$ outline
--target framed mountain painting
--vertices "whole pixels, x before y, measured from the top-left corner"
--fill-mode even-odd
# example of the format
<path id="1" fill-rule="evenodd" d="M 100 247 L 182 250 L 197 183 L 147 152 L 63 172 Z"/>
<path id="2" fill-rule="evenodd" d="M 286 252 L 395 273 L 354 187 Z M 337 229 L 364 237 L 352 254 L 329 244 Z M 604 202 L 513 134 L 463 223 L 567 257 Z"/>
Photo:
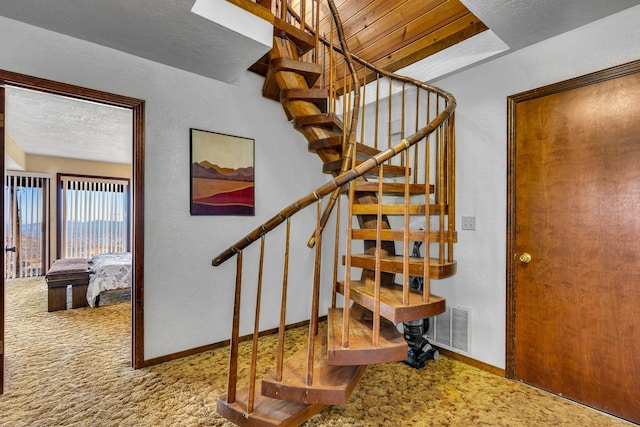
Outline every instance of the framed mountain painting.
<path id="1" fill-rule="evenodd" d="M 254 215 L 255 211 L 254 174 L 254 139 L 244 138 L 190 128 L 191 174 L 190 209 L 191 215 Z"/>

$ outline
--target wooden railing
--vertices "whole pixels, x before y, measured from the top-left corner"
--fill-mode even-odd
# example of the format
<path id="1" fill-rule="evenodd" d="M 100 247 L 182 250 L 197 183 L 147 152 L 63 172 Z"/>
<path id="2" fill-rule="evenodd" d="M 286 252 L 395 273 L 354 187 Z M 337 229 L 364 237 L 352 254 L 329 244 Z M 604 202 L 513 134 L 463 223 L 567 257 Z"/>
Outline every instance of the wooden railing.
<path id="1" fill-rule="evenodd" d="M 425 266 L 423 300 L 428 302 L 430 295 L 429 259 L 434 257 L 441 263 L 453 260 L 453 244 L 455 240 L 455 158 L 454 111 L 457 103 L 450 93 L 417 80 L 389 73 L 349 54 L 341 31 L 337 31 L 340 46 L 336 46 L 333 39 L 319 36 L 320 4 L 317 0 L 309 1 L 312 7 L 305 6 L 306 2 L 255 0 L 256 4 L 268 8 L 277 17 L 312 32 L 318 41 L 316 52 L 307 59 L 324 65 L 325 73 L 319 84 L 329 89 L 328 111 L 340 114 L 343 125 L 343 163 L 332 179 L 286 207 L 215 257 L 211 265 L 218 266 L 235 255 L 237 263 L 229 377 L 228 402 L 234 402 L 236 397 L 238 347 L 240 328 L 240 304 L 242 291 L 243 251 L 256 241 L 260 242 L 253 348 L 250 369 L 250 392 L 248 412 L 252 411 L 254 387 L 257 368 L 257 348 L 266 236 L 280 225 L 286 222 L 286 234 L 283 247 L 283 264 L 276 377 L 281 379 L 283 362 L 292 219 L 298 212 L 316 203 L 316 226 L 311 240 L 315 245 L 314 271 L 311 280 L 312 292 L 309 337 L 307 379 L 311 386 L 313 367 L 313 340 L 318 330 L 321 261 L 323 232 L 341 190 L 349 186 L 346 255 L 351 253 L 351 237 L 364 240 L 365 250 L 371 249 L 379 267 L 383 252 L 396 254 L 393 240 L 402 240 L 403 268 L 403 301 L 407 304 L 409 293 L 409 275 L 410 242 L 423 242 Z M 366 176 L 377 167 L 378 181 L 369 183 L 371 198 L 378 198 L 375 210 L 359 207 L 354 182 L 367 180 Z M 402 182 L 397 184 L 400 201 L 396 205 L 382 200 L 384 174 L 395 169 L 403 170 Z M 332 307 L 337 305 L 335 288 L 339 267 L 340 225 L 344 220 L 336 218 Z M 379 290 L 385 279 L 378 268 L 373 271 L 378 309 L 374 311 L 374 345 L 379 333 Z M 344 271 L 344 307 L 349 305 L 350 259 L 347 255 Z M 393 205 L 401 219 L 392 225 L 388 214 L 382 214 L 382 202 Z M 427 207 L 423 212 L 411 212 L 412 198 L 422 196 Z M 343 330 L 343 347 L 348 347 L 349 310 L 344 310 Z M 415 184 L 423 185 L 422 195 L 412 194 L 408 187 Z M 360 231 L 352 228 L 352 215 L 359 217 Z M 420 224 L 416 227 L 411 223 L 411 218 L 421 218 Z M 326 207 L 322 213 L 323 200 L 329 196 Z M 364 224 L 373 218 L 374 227 Z M 340 20 L 336 17 L 334 22 L 340 28 Z"/>

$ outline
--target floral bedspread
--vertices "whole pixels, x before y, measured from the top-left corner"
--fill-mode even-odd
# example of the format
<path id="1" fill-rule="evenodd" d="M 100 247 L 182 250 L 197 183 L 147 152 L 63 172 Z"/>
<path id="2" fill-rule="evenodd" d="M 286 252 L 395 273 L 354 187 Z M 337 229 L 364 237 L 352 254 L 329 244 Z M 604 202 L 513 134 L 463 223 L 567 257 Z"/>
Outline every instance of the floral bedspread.
<path id="1" fill-rule="evenodd" d="M 96 297 L 102 292 L 109 290 L 131 288 L 132 282 L 132 257 L 130 252 L 124 253 L 115 253 L 99 254 L 94 256 L 89 259 L 90 278 L 87 293 L 87 301 L 91 307 L 95 307 Z"/>

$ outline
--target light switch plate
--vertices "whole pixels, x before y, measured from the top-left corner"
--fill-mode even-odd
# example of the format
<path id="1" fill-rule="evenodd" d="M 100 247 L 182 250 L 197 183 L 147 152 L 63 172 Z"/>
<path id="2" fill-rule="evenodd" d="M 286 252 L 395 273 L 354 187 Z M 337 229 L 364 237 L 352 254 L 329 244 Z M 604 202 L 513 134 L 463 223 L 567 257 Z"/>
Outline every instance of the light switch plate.
<path id="1" fill-rule="evenodd" d="M 461 221 L 461 229 L 464 230 L 475 230 L 476 224 L 476 217 L 474 216 L 462 216 Z"/>

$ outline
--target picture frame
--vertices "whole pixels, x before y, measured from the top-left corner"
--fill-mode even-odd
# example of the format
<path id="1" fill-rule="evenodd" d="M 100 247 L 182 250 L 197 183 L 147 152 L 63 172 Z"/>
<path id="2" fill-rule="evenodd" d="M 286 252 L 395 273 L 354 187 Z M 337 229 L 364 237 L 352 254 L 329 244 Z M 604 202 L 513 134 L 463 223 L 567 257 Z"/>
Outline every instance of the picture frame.
<path id="1" fill-rule="evenodd" d="M 255 139 L 229 135 L 203 130 L 190 128 L 190 215 L 255 215 L 255 176 L 254 171 Z"/>

